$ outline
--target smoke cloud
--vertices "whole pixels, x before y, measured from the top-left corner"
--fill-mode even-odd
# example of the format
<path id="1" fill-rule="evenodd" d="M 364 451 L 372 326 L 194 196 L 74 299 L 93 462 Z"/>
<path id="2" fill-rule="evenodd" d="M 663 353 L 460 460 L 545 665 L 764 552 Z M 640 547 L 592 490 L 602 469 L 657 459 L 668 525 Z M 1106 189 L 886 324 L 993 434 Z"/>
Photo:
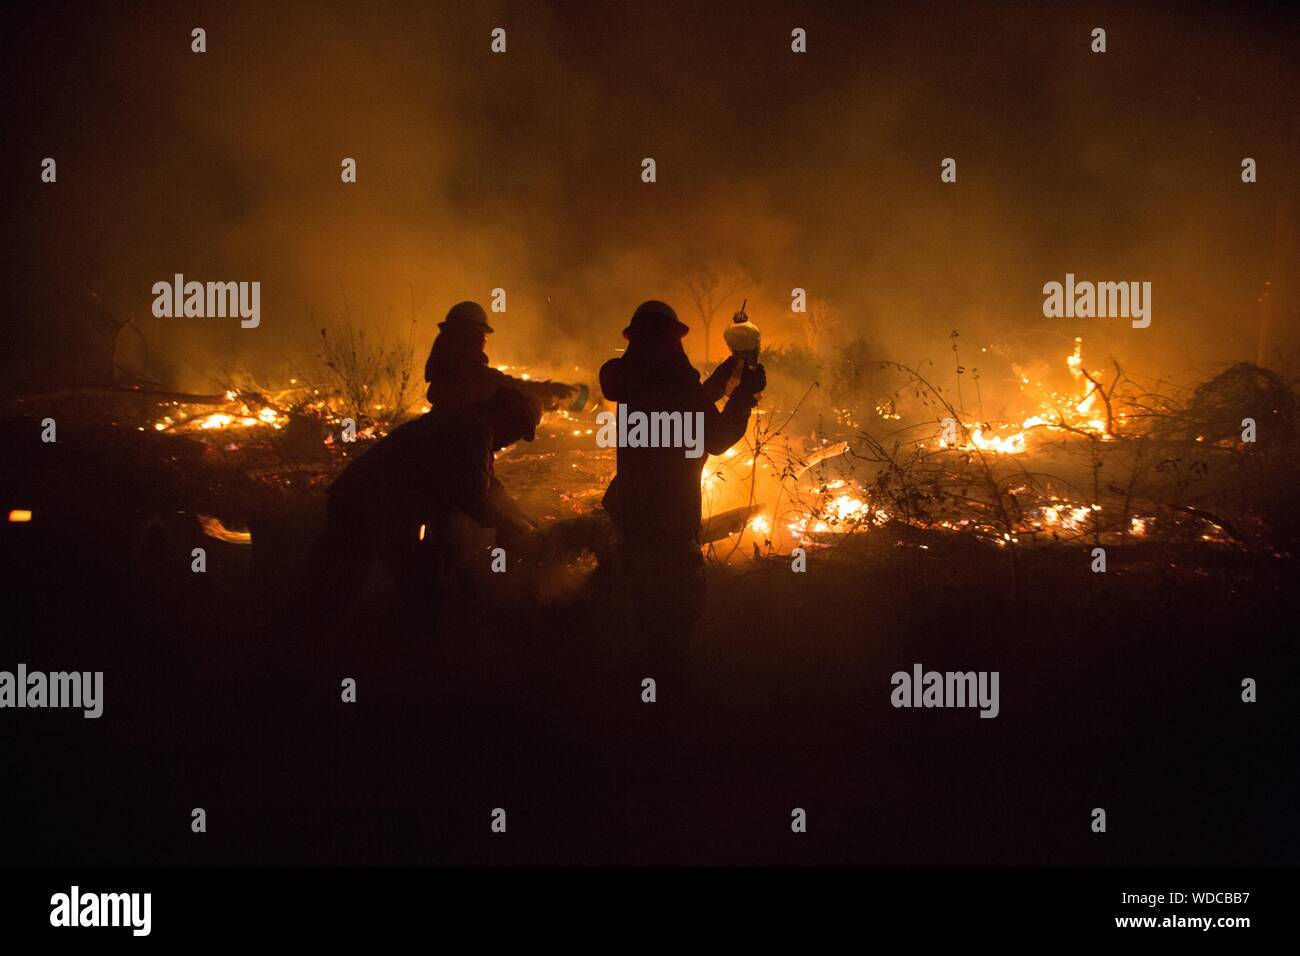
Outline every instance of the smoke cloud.
<path id="1" fill-rule="evenodd" d="M 1190 6 L 1164 9 L 929 6 L 618 4 L 250 4 L 58 7 L 16 15 L 4 72 L 13 116 L 5 181 L 13 187 L 6 269 L 11 377 L 75 377 L 106 332 L 96 301 L 139 326 L 155 365 L 175 388 L 211 388 L 214 369 L 245 367 L 267 378 L 284 374 L 311 344 L 312 330 L 344 307 L 374 330 L 400 331 L 413 312 L 423 339 L 452 302 L 506 288 L 509 312 L 494 319 L 493 361 L 590 367 L 622 345 L 619 333 L 638 301 L 663 297 L 694 327 L 687 345 L 698 359 L 705 345 L 682 282 L 701 265 L 745 279 L 712 328 L 711 353 L 720 356 L 722 323 L 744 296 L 769 342 L 805 342 L 789 290 L 804 287 L 833 320 L 826 348 L 861 335 L 901 362 L 943 357 L 953 328 L 967 344 L 1015 359 L 1061 356 L 1076 333 L 1088 337 L 1091 356 L 1116 355 L 1134 372 L 1157 376 L 1280 352 L 1296 341 L 1296 77 L 1282 51 L 1294 38 L 1267 13 Z M 1153 325 L 1140 331 L 1121 321 L 1044 319 L 1041 286 L 1070 272 L 1087 280 L 1152 282 Z M 224 320 L 154 319 L 150 287 L 178 273 L 197 280 L 261 282 L 263 322 L 255 331 Z M 136 336 L 119 342 L 119 362 L 138 365 L 146 359 Z M 57 184 L 38 181 L 43 157 L 58 160 Z M 1089 52 L 1092 27 L 1108 30 L 1108 52 Z M 807 29 L 808 53 L 790 52 L 790 30 Z M 507 53 L 489 53 L 492 28 L 507 30 Z M 1258 160 L 1259 182 L 1241 183 L 1244 156 Z M 192 28 L 207 30 L 207 53 L 190 52 Z M 357 183 L 339 181 L 344 157 L 357 160 Z M 944 157 L 957 160 L 957 182 L 939 182 Z M 657 183 L 641 182 L 642 158 L 656 159 Z"/>

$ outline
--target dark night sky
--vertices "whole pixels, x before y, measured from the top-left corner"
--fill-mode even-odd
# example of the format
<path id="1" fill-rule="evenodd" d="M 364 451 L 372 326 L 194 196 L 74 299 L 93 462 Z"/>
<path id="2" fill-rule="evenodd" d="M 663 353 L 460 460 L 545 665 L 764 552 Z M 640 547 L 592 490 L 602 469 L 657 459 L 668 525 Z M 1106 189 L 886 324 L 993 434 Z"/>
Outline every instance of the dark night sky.
<path id="1" fill-rule="evenodd" d="M 6 325 L 14 342 L 9 367 L 56 378 L 88 336 L 90 291 L 139 322 L 154 348 L 172 357 L 174 385 L 201 389 L 214 363 L 276 374 L 344 296 L 369 323 L 401 325 L 413 291 L 425 334 L 451 302 L 506 287 L 511 308 L 492 344 L 495 361 L 595 361 L 619 345 L 618 331 L 638 300 L 661 296 L 686 311 L 679 280 L 697 262 L 749 270 L 751 313 L 774 341 L 796 339 L 788 292 L 795 285 L 829 301 L 845 335 L 864 332 L 901 360 L 943 356 L 952 327 L 974 344 L 1000 344 L 1021 358 L 1058 358 L 1075 333 L 1144 374 L 1177 373 L 1256 355 L 1262 291 L 1272 281 L 1272 347 L 1296 343 L 1297 76 L 1294 71 L 1295 24 L 1277 9 L 1187 4 L 1090 5 L 658 4 L 310 4 L 46 5 L 6 18 Z M 262 281 L 262 327 L 248 331 L 227 320 L 154 320 L 150 285 L 178 271 L 190 278 Z M 1151 280 L 1154 325 L 1138 332 L 1120 320 L 1045 320 L 1040 287 L 1070 271 L 1093 280 Z M 492 27 L 508 29 L 508 54 L 488 52 Z M 42 157 L 58 159 L 58 184 L 38 182 Z M 1259 160 L 1259 183 L 1240 183 L 1241 157 Z M 358 159 L 359 183 L 339 183 L 342 157 Z M 808 29 L 808 54 L 789 52 L 790 29 Z M 957 158 L 958 183 L 939 183 L 939 161 Z M 1108 53 L 1088 51 L 1093 26 L 1108 29 Z M 190 53 L 192 27 L 208 30 L 208 53 Z M 639 181 L 643 156 L 658 160 L 658 183 Z"/>

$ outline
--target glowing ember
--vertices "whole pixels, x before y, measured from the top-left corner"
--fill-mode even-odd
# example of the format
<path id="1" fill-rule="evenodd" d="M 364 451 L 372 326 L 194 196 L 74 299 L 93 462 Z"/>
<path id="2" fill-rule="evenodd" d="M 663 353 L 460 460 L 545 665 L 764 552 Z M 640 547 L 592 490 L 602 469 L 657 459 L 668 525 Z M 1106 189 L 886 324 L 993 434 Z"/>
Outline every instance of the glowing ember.
<path id="1" fill-rule="evenodd" d="M 1073 531 L 1086 530 L 1092 511 L 1101 511 L 1100 506 L 1071 506 L 1062 504 L 1046 506 L 1042 510 L 1042 517 L 1044 522 L 1048 527 Z"/>
<path id="2" fill-rule="evenodd" d="M 252 543 L 251 532 L 227 529 L 218 518 L 208 515 L 200 514 L 197 515 L 201 529 L 208 536 L 225 543 L 245 545 Z"/>
<path id="3" fill-rule="evenodd" d="M 225 393 L 229 403 L 224 410 L 205 413 L 199 413 L 186 417 L 181 410 L 187 407 L 178 405 L 172 414 L 165 415 L 152 424 L 156 431 L 179 433 L 198 431 L 213 431 L 242 428 L 264 428 L 279 429 L 288 424 L 288 416 L 271 405 L 265 405 L 255 408 L 231 390 Z"/>
<path id="4" fill-rule="evenodd" d="M 25 509 L 14 509 L 9 511 L 7 520 L 11 523 L 26 523 L 31 521 L 33 516 L 32 511 Z"/>

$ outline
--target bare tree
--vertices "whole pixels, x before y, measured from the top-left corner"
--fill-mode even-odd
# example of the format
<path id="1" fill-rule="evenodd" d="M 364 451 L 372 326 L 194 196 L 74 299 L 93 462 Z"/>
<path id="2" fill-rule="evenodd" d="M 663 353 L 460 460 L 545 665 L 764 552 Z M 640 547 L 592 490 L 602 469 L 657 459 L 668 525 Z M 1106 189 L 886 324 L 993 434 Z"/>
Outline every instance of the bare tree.
<path id="1" fill-rule="evenodd" d="M 807 310 L 799 315 L 806 347 L 815 356 L 822 356 L 835 338 L 838 319 L 827 300 L 823 298 L 814 298 L 809 301 Z"/>
<path id="2" fill-rule="evenodd" d="M 711 265 L 704 264 L 697 267 L 689 273 L 684 283 L 685 289 L 700 320 L 704 336 L 704 362 L 709 363 L 710 330 L 713 319 L 720 310 L 750 283 L 750 277 L 739 269 L 720 270 Z"/>
<path id="3" fill-rule="evenodd" d="M 418 357 L 415 347 L 415 333 L 419 311 L 412 291 L 410 320 L 404 337 L 390 337 L 385 328 L 369 336 L 364 323 L 357 320 L 345 295 L 338 316 L 327 326 L 320 327 L 317 352 L 324 388 L 339 396 L 346 414 L 392 427 L 404 418 L 419 396 Z"/>

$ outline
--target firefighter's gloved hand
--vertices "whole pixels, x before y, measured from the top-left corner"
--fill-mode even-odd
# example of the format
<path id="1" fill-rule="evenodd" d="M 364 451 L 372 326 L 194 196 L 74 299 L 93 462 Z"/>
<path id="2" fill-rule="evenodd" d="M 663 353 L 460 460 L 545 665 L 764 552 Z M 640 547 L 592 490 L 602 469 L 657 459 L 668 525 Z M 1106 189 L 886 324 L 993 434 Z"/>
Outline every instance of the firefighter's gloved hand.
<path id="1" fill-rule="evenodd" d="M 546 381 L 535 384 L 535 390 L 539 395 L 545 407 L 552 410 L 573 401 L 577 396 L 580 390 L 580 386 L 558 382 Z"/>
<path id="2" fill-rule="evenodd" d="M 746 366 L 741 375 L 736 392 L 754 396 L 764 391 L 767 386 L 765 370 L 761 364 L 756 364 L 752 366 Z"/>

